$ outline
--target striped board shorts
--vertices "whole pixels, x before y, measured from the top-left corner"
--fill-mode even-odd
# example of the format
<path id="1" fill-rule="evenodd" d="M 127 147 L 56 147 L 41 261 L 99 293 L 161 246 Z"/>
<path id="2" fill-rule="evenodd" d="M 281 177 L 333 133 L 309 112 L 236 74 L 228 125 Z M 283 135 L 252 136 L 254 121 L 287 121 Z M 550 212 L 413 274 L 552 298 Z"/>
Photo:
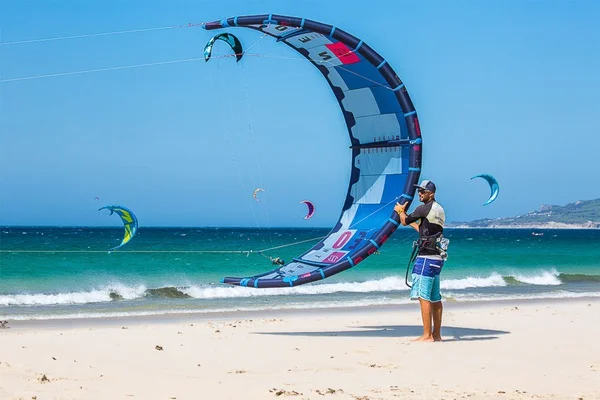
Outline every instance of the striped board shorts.
<path id="1" fill-rule="evenodd" d="M 412 273 L 412 286 L 410 296 L 412 300 L 416 300 L 420 298 L 430 302 L 440 302 L 442 299 L 440 291 L 440 273 L 444 265 L 444 261 L 438 258 L 429 258 L 425 256 L 418 256 L 415 261 Z"/>

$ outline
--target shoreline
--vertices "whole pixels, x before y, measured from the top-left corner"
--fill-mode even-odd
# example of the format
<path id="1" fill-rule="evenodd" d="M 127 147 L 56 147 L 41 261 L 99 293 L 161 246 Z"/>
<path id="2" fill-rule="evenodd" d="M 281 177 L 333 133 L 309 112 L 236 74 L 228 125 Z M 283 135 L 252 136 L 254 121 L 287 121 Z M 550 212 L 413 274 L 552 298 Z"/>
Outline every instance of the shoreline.
<path id="1" fill-rule="evenodd" d="M 10 326 L 46 323 L 56 325 L 67 323 L 81 325 L 87 321 L 120 320 L 186 319 L 195 318 L 207 319 L 214 318 L 223 318 L 227 316 L 258 315 L 317 313 L 342 312 L 347 313 L 356 310 L 401 309 L 411 306 L 416 303 L 408 298 L 408 290 L 390 297 L 388 292 L 383 291 L 376 297 L 353 299 L 349 297 L 343 301 L 335 296 L 336 292 L 321 294 L 317 305 L 307 301 L 313 294 L 298 294 L 293 296 L 301 296 L 300 300 L 292 298 L 287 301 L 278 294 L 276 302 L 269 302 L 270 296 L 266 296 L 262 301 L 246 305 L 244 301 L 245 297 L 231 297 L 227 303 L 210 305 L 199 298 L 187 305 L 175 302 L 170 305 L 168 299 L 163 300 L 162 306 L 149 307 L 142 302 L 136 306 L 133 302 L 129 307 L 114 302 L 77 304 L 45 305 L 9 305 L 0 307 L 0 320 L 12 322 Z M 600 299 L 600 287 L 594 279 L 587 289 L 574 291 L 546 291 L 526 293 L 491 293 L 487 295 L 461 297 L 448 289 L 443 297 L 444 304 L 450 304 L 460 307 L 473 307 L 477 305 L 516 304 L 527 302 L 555 302 Z M 349 296 L 356 295 L 360 296 L 361 292 L 349 292 Z M 331 295 L 334 299 L 328 300 Z M 101 308 L 96 309 L 95 304 Z"/>
<path id="2" fill-rule="evenodd" d="M 250 318 L 258 319 L 263 318 L 304 317 L 315 316 L 358 314 L 403 312 L 407 310 L 418 310 L 418 303 L 414 301 L 406 304 L 387 304 L 344 307 L 302 308 L 219 311 L 211 312 L 160 313 L 148 315 L 103 316 L 84 318 L 57 318 L 18 320 L 9 320 L 7 328 L 24 331 L 39 328 L 49 329 L 80 328 L 91 326 L 100 327 L 106 327 L 121 326 L 124 322 L 133 325 L 149 325 L 169 323 L 184 323 L 192 321 L 198 321 L 203 322 L 215 320 L 223 321 Z M 584 296 L 585 297 L 559 298 L 511 299 L 487 300 L 467 300 L 461 301 L 443 300 L 444 307 L 456 310 L 466 310 L 490 307 L 513 307 L 525 304 L 532 305 L 538 305 L 568 303 L 578 303 L 600 301 L 600 297 Z"/>

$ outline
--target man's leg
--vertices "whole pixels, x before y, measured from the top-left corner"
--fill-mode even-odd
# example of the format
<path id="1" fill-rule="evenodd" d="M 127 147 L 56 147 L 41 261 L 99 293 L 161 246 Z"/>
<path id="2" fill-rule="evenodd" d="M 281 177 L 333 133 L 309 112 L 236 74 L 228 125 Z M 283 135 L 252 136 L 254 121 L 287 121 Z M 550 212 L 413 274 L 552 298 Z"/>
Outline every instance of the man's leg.
<path id="1" fill-rule="evenodd" d="M 443 311 L 443 306 L 440 300 L 439 302 L 431 303 L 433 323 L 433 327 L 432 336 L 435 341 L 442 341 L 441 332 L 442 317 Z"/>
<path id="2" fill-rule="evenodd" d="M 421 308 L 421 312 L 423 325 L 423 335 L 420 337 L 413 340 L 414 341 L 434 341 L 432 334 L 432 303 L 422 298 L 419 298 Z"/>
<path id="3" fill-rule="evenodd" d="M 433 329 L 432 334 L 434 341 L 442 341 L 441 334 L 442 316 L 443 310 L 442 301 L 442 297 L 440 291 L 440 276 L 439 274 L 434 277 L 431 294 L 432 306 Z"/>

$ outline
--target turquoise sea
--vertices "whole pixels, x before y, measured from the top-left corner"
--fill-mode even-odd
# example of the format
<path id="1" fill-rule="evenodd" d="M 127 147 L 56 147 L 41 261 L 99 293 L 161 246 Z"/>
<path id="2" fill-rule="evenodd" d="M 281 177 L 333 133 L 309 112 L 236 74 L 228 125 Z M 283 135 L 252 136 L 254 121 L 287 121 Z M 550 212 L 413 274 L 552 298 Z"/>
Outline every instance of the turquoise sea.
<path id="1" fill-rule="evenodd" d="M 408 289 L 404 281 L 407 263 L 417 233 L 410 229 L 399 229 L 380 251 L 350 270 L 323 281 L 293 288 L 263 289 L 232 287 L 219 283 L 223 276 L 249 276 L 273 269 L 268 256 L 279 256 L 288 261 L 305 251 L 321 237 L 329 233 L 327 229 L 141 228 L 135 238 L 120 250 L 112 252 L 106 251 L 121 242 L 122 229 L 96 228 L 3 227 L 0 231 L 0 320 L 19 320 L 140 315 L 327 307 L 355 307 L 371 305 L 408 303 Z M 442 273 L 442 289 L 445 300 L 455 302 L 545 298 L 600 297 L 600 230 L 464 229 L 446 229 L 445 234 L 450 240 L 449 258 Z"/>

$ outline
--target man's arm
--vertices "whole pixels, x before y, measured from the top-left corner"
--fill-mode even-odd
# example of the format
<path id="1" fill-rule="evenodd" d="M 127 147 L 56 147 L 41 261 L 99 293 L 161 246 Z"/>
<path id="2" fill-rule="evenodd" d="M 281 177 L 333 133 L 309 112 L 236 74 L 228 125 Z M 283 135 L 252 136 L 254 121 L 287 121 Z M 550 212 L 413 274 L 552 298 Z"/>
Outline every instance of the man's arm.
<path id="1" fill-rule="evenodd" d="M 400 218 L 401 223 L 405 226 L 409 225 L 413 227 L 417 232 L 419 229 L 419 224 L 416 223 L 422 218 L 426 217 L 426 215 L 422 215 L 425 211 L 422 205 L 417 207 L 413 213 L 409 215 L 405 212 L 405 204 L 396 203 L 394 209 L 398 214 Z"/>
<path id="2" fill-rule="evenodd" d="M 401 204 L 397 202 L 395 206 L 394 207 L 394 211 L 399 215 L 400 221 L 402 224 L 402 225 L 406 226 L 406 219 L 405 204 Z"/>

